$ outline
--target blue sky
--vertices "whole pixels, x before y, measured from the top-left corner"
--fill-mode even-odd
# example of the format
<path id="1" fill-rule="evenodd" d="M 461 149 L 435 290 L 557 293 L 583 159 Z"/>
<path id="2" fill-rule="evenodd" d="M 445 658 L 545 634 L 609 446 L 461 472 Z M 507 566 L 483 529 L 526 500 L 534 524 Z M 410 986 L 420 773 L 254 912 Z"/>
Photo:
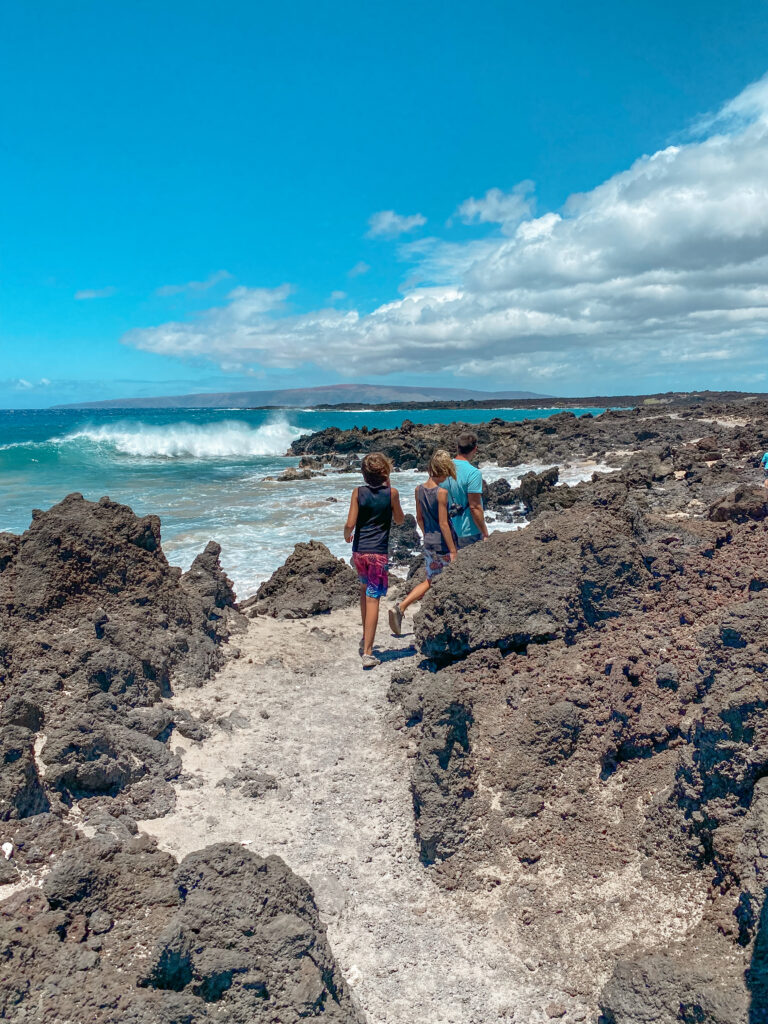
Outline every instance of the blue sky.
<path id="1" fill-rule="evenodd" d="M 0 53 L 0 90 L 3 100 L 0 278 L 0 405 L 9 407 L 142 394 L 302 385 L 353 379 L 496 389 L 514 387 L 567 395 L 694 387 L 768 388 L 763 371 L 768 320 L 768 199 L 765 194 L 768 117 L 768 21 L 764 2 L 539 2 L 301 3 L 51 2 L 6 7 Z"/>

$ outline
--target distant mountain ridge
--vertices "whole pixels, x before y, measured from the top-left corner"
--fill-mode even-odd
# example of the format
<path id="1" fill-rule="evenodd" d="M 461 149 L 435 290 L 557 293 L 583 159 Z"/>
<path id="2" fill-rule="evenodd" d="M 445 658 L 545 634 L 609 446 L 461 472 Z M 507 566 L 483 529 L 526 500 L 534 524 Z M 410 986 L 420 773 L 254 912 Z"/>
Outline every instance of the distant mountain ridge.
<path id="1" fill-rule="evenodd" d="M 372 405 L 384 403 L 424 401 L 517 400 L 548 398 L 552 396 L 525 391 L 488 392 L 470 389 L 358 384 L 337 384 L 324 386 L 272 390 L 190 394 L 184 395 L 118 399 L 72 403 L 54 406 L 58 409 L 67 408 L 89 409 L 104 408 L 122 409 L 135 408 L 157 409 L 162 408 L 185 408 L 216 409 L 262 407 L 304 407 L 327 405 L 368 403 Z"/>

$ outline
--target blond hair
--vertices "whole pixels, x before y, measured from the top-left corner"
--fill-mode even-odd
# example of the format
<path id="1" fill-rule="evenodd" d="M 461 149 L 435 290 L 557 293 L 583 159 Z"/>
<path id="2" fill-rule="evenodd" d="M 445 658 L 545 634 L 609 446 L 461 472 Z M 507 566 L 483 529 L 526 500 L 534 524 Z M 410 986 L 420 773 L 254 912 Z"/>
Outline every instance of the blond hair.
<path id="1" fill-rule="evenodd" d="M 431 477 L 435 478 L 439 477 L 444 478 L 450 477 L 456 480 L 456 470 L 453 460 L 447 451 L 443 450 L 436 450 L 430 457 L 428 468 Z"/>
<path id="2" fill-rule="evenodd" d="M 382 484 L 390 477 L 393 467 L 391 460 L 384 453 L 375 452 L 366 455 L 362 461 L 361 470 L 367 484 L 371 486 L 378 486 Z"/>

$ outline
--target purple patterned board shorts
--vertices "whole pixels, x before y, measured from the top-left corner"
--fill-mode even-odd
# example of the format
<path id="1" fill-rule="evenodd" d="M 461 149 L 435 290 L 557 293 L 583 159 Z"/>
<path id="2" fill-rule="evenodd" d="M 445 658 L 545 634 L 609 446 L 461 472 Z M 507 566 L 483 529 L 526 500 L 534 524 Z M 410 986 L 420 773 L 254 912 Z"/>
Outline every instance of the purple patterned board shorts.
<path id="1" fill-rule="evenodd" d="M 366 596 L 373 598 L 382 598 L 387 594 L 388 586 L 388 556 L 383 554 L 359 553 L 355 551 L 352 555 L 352 563 L 362 584 L 366 585 Z"/>
<path id="2" fill-rule="evenodd" d="M 431 582 L 434 578 L 440 574 L 446 566 L 450 564 L 450 554 L 426 549 L 425 552 L 425 564 L 427 580 Z"/>

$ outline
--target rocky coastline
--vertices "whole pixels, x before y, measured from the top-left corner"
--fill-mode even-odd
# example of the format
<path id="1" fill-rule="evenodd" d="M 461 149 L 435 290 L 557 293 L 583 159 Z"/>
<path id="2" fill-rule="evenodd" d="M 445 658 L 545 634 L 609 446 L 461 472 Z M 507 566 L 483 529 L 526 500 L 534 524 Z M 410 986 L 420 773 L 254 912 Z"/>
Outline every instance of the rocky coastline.
<path id="1" fill-rule="evenodd" d="M 232 722 L 203 722 L 170 704 L 171 694 L 201 685 L 239 651 L 232 640 L 247 624 L 218 560 L 220 547 L 212 541 L 185 574 L 169 565 L 161 549 L 159 518 L 143 517 L 106 498 L 94 504 L 74 493 L 47 512 L 34 511 L 31 528 L 21 536 L 0 535 L 0 677 L 2 681 L 0 811 L 4 855 L 0 862 L 1 1018 L 20 1021 L 167 1022 L 208 1020 L 295 1021 L 320 1012 L 331 1021 L 362 1021 L 336 969 L 309 886 L 276 857 L 261 858 L 234 842 L 200 849 L 178 863 L 137 827 L 136 821 L 166 814 L 173 806 L 183 764 L 169 742 L 177 734 L 197 742 Z"/>
<path id="2" fill-rule="evenodd" d="M 370 711 L 348 695 L 365 685 L 354 655 L 356 584 L 351 570 L 318 542 L 300 546 L 251 601 L 239 605 L 212 541 L 185 574 L 167 564 L 157 520 L 105 499 L 92 504 L 76 493 L 34 518 L 24 535 L 0 534 L 0 839 L 7 844 L 0 860 L 0 1018 L 17 1021 L 291 1021 L 318 1016 L 334 1021 L 497 1021 L 533 1024 L 554 1020 L 608 1024 L 766 1024 L 768 1020 L 768 624 L 768 494 L 758 464 L 768 444 L 768 403 L 715 396 L 576 418 L 570 413 L 515 424 L 496 419 L 476 427 L 483 459 L 503 467 L 592 461 L 610 470 L 569 488 L 553 470 L 489 486 L 488 503 L 500 512 L 519 507 L 530 525 L 467 550 L 437 581 L 413 620 L 413 635 L 380 666 L 382 703 L 365 726 L 382 746 L 376 756 L 408 801 L 367 835 L 378 805 L 346 807 L 359 850 L 338 852 L 337 899 L 365 911 L 356 883 L 342 884 L 348 861 L 369 872 L 399 833 L 393 863 L 407 865 L 412 886 L 429 886 L 441 914 L 469 914 L 494 978 L 512 978 L 503 998 L 465 981 L 474 1003 L 447 1012 L 425 979 L 399 982 L 431 993 L 419 1010 L 397 1001 L 387 968 L 359 983 L 340 931 L 327 932 L 333 886 L 313 873 L 314 847 L 286 823 L 292 793 L 323 753 L 305 738 L 311 727 L 290 709 L 326 698 L 334 727 L 322 740 L 329 749 L 346 718 L 353 735 Z M 326 430 L 296 440 L 290 450 L 313 472 L 347 467 L 368 450 L 384 450 L 399 469 L 421 468 L 434 447 L 448 447 L 465 424 L 418 425 L 406 421 L 399 430 Z M 214 781 L 189 767 L 268 728 L 270 716 L 285 705 L 285 724 L 237 770 Z M 324 767 L 338 803 L 363 775 L 365 748 L 355 768 L 351 739 Z M 210 800 L 226 800 L 234 819 L 248 822 L 253 848 L 224 820 L 203 828 Z M 402 917 L 396 869 L 383 886 L 378 914 Z M 399 560 L 415 572 L 413 522 L 395 538 Z M 249 686 L 272 701 L 269 710 L 228 702 Z M 307 807 L 322 830 L 324 793 L 308 788 Z M 408 916 L 411 941 L 439 920 Z M 368 941 L 350 912 L 343 925 L 360 948 Z M 433 966 L 451 974 L 450 958 L 435 944 Z M 269 852 L 272 818 L 286 859 Z M 296 777 L 279 753 L 282 744 L 296 751 Z M 201 842 L 169 851 L 186 831 Z M 408 963 L 407 948 L 388 955 Z"/>

